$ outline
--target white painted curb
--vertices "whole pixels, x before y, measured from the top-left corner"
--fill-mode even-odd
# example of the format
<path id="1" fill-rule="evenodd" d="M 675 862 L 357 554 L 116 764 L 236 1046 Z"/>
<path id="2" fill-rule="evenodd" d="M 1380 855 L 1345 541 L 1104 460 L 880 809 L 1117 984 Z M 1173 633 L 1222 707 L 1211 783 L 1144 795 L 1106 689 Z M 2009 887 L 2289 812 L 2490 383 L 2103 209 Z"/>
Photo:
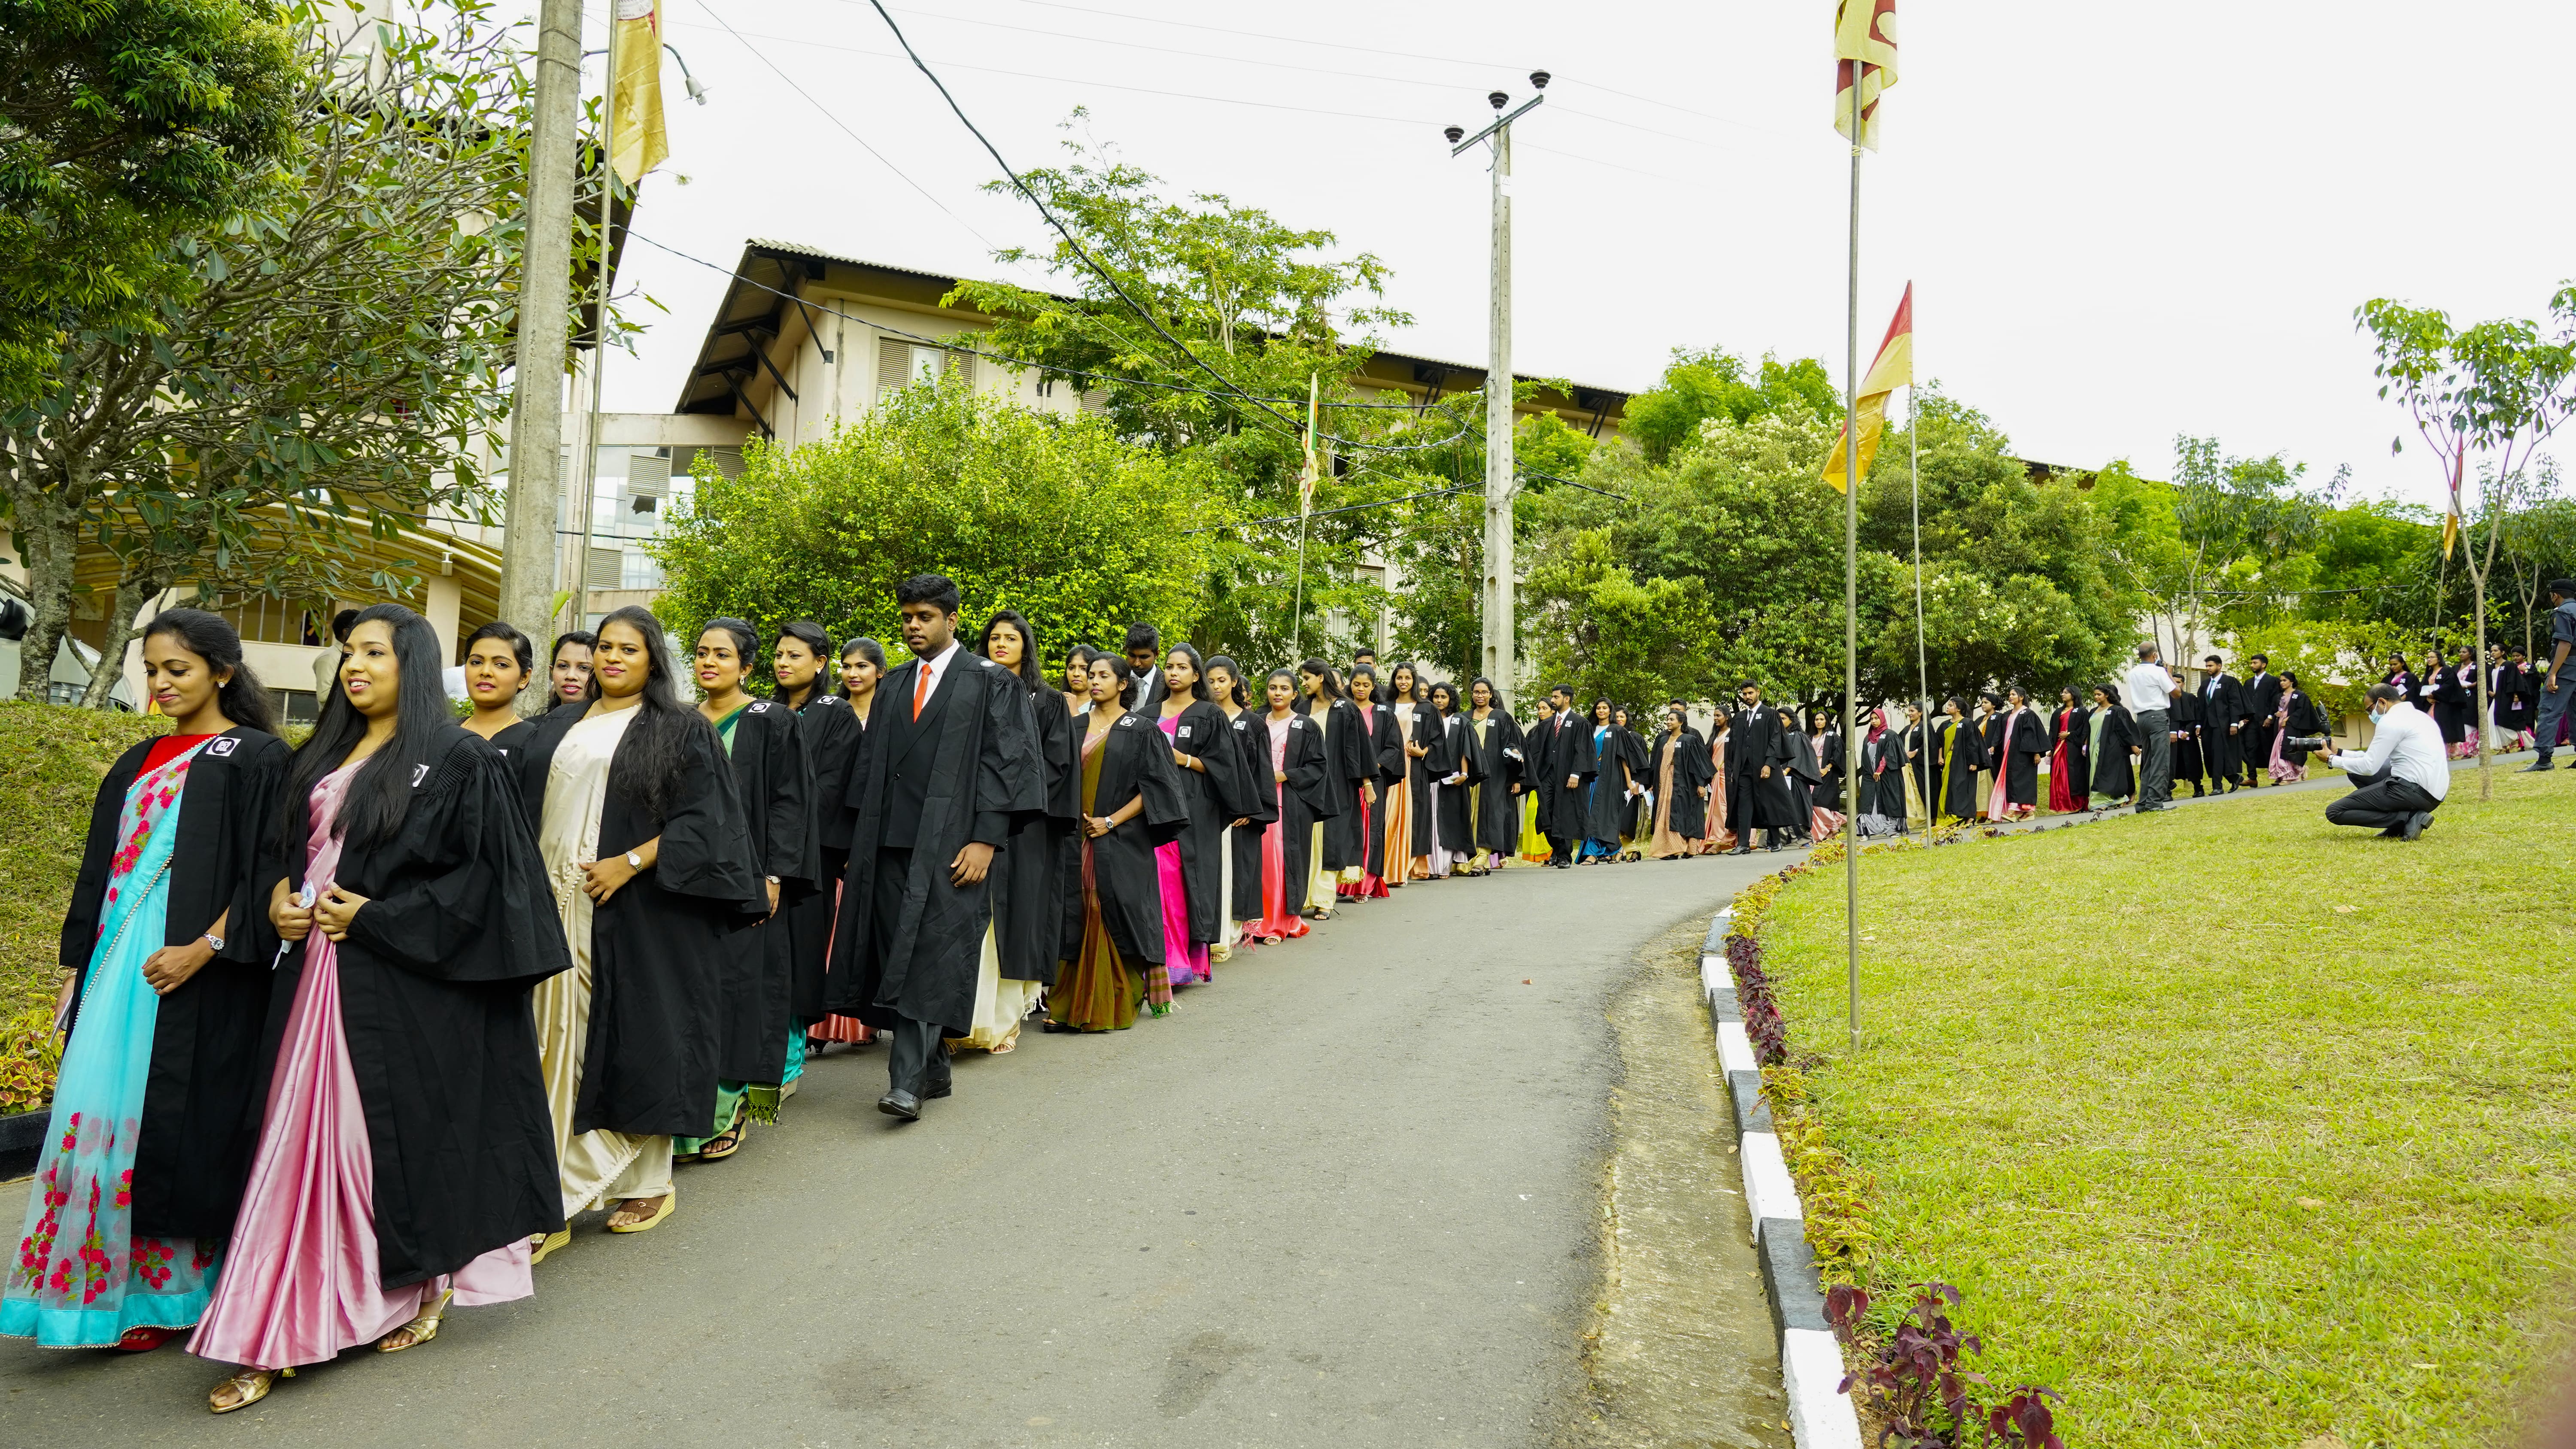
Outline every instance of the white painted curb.
<path id="1" fill-rule="evenodd" d="M 1740 1159 L 1745 1190 L 1757 1229 L 1762 1218 L 1803 1221 L 1802 1206 L 1774 1133 L 1746 1133 L 1741 1139 Z"/>
<path id="2" fill-rule="evenodd" d="M 1840 1347 L 1831 1332 L 1794 1328 L 1783 1331 L 1781 1348 L 1783 1377 L 1794 1438 L 1800 1449 L 1861 1449 L 1860 1427 L 1849 1397 L 1837 1391 L 1845 1369 Z"/>

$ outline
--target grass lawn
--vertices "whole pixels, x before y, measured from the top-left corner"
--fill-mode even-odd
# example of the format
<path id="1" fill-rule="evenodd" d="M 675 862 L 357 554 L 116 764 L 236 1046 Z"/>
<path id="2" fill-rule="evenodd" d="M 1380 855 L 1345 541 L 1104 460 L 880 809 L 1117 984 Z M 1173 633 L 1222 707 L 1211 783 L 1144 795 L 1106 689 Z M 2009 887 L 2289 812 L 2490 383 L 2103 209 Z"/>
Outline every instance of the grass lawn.
<path id="1" fill-rule="evenodd" d="M 11 1090 L 10 1059 L 23 1065 L 50 1032 L 53 981 L 63 917 L 80 860 L 93 799 L 108 767 L 133 742 L 166 731 L 165 718 L 0 701 L 0 1111 L 20 1110 L 33 1103 L 6 1100 Z"/>
<path id="2" fill-rule="evenodd" d="M 1985 1370 L 1999 1385 L 2038 1381 L 2068 1395 L 2057 1424 L 2070 1449 L 2293 1448 L 2330 1435 L 2351 1449 L 2512 1443 L 2576 1325 L 2576 988 L 2570 910 L 2576 903 L 2576 776 L 2499 774 L 2490 804 L 2464 772 L 2425 839 L 2410 846 L 2324 825 L 2320 791 L 2253 799 L 1948 848 L 1863 858 L 1865 1047 L 1847 1050 L 1843 870 L 1819 870 L 1784 889 L 1761 934 L 1766 965 L 1778 975 L 1793 1056 L 1821 1054 L 1810 1083 L 1828 1138 L 1872 1178 L 1873 1288 L 1944 1278 L 1968 1295 L 1960 1326 L 1986 1336 Z"/>

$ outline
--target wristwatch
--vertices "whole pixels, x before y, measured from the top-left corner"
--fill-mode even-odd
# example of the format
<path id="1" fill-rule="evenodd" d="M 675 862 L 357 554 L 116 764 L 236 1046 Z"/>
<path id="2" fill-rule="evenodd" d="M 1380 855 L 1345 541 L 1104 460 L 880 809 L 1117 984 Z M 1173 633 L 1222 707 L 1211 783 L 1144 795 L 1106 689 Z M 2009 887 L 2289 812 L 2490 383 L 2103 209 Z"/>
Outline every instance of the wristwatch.
<path id="1" fill-rule="evenodd" d="M 219 953 L 225 948 L 225 939 L 221 936 L 210 932 L 204 934 L 202 938 L 215 952 Z"/>
<path id="2" fill-rule="evenodd" d="M 631 869 L 638 871 L 644 868 L 645 863 L 637 852 L 630 851 L 624 856 Z"/>
<path id="3" fill-rule="evenodd" d="M 773 875 L 769 875 L 765 877 L 767 883 L 771 885 L 777 885 L 781 883 L 780 877 Z"/>

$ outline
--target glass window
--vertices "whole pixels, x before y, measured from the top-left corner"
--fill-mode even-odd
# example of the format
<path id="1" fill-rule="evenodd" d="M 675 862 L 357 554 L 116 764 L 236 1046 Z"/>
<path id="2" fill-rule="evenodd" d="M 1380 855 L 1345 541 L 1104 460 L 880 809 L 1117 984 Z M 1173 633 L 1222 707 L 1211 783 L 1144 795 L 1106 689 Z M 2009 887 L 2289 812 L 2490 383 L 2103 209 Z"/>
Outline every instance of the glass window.
<path id="1" fill-rule="evenodd" d="M 621 588 L 633 590 L 654 590 L 664 587 L 663 571 L 659 562 L 649 555 L 640 551 L 630 550 L 623 555 L 622 565 Z"/>

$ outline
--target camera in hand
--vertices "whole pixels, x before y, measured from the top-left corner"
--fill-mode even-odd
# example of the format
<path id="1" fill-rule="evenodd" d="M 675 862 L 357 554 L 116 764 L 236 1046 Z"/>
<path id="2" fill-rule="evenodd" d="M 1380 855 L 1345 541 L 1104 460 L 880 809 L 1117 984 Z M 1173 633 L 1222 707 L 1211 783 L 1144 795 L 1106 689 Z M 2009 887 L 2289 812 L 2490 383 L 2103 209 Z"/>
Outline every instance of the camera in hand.
<path id="1" fill-rule="evenodd" d="M 2332 747 L 2330 737 L 2323 735 L 2286 737 L 2281 741 L 2285 748 L 2305 750 L 2312 752 L 2323 752 L 2330 751 Z"/>

